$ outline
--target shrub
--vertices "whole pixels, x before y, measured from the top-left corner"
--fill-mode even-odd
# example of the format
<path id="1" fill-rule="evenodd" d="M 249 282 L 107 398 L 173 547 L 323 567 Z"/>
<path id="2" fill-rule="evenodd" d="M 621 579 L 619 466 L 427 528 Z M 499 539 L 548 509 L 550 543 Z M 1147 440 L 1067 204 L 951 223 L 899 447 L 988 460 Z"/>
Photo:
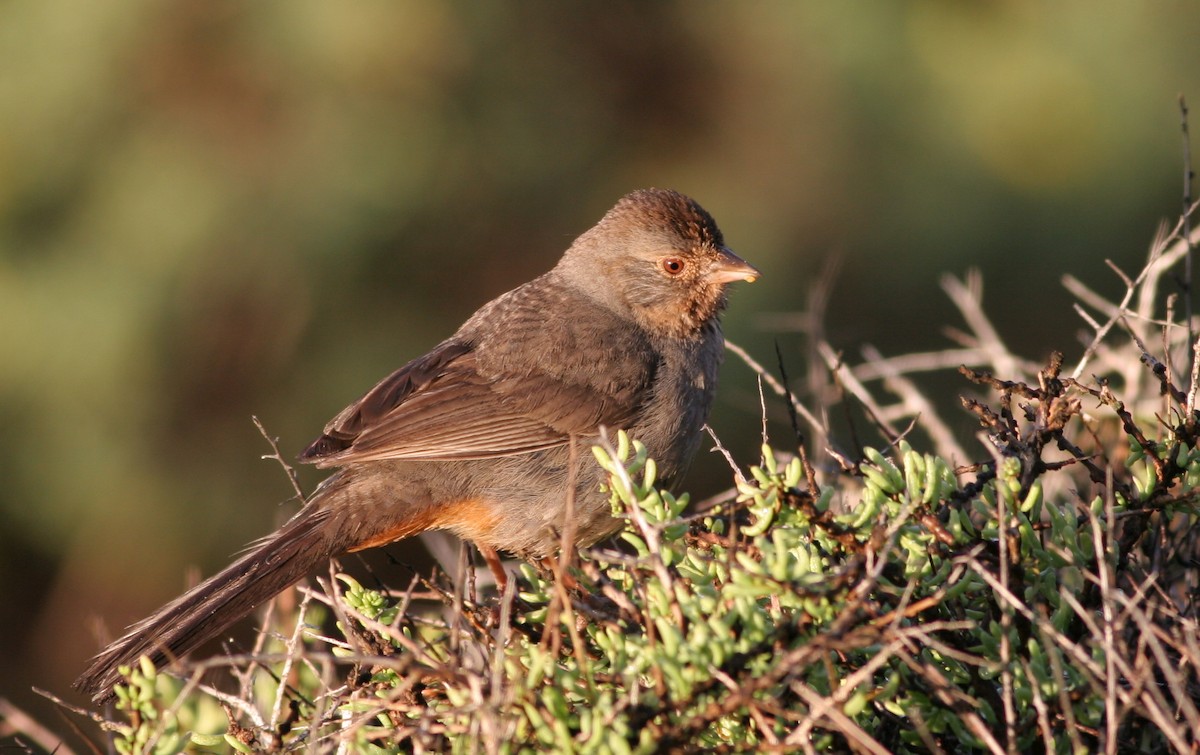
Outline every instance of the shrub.
<path id="1" fill-rule="evenodd" d="M 1194 751 L 1200 744 L 1200 647 L 1196 601 L 1200 588 L 1198 359 L 1190 319 L 1158 314 L 1157 284 L 1195 241 L 1183 226 L 1156 241 L 1149 263 L 1114 304 L 1067 278 L 1092 333 L 1071 373 L 1057 354 L 1039 367 L 1011 355 L 983 316 L 977 279 L 943 283 L 974 332 L 954 360 L 989 369 L 963 368 L 966 410 L 979 421 L 984 455 L 974 463 L 904 373 L 947 362 L 944 354 L 888 360 L 868 350 L 864 364 L 852 368 L 827 344 L 815 344 L 829 372 L 805 394 L 825 407 L 844 399 L 864 409 L 882 442 L 847 452 L 828 425 L 762 370 L 793 411 L 797 456 L 764 444 L 760 461 L 745 474 L 734 465 L 731 493 L 696 506 L 655 487 L 655 466 L 638 443 L 621 435 L 597 448 L 615 511 L 627 523 L 616 544 L 589 550 L 544 574 L 526 566 L 503 594 L 478 596 L 467 561 L 400 590 L 369 589 L 344 574 L 322 583 L 248 655 L 177 666 L 177 677 L 133 668 L 108 727 L 120 752 L 190 749 L 498 752 L 809 751 Z M 213 666 L 233 666 L 240 689 L 225 694 L 199 682 Z M 901 401 L 885 408 L 866 386 L 874 379 Z M 319 634 L 327 613 L 337 620 L 338 633 Z"/>

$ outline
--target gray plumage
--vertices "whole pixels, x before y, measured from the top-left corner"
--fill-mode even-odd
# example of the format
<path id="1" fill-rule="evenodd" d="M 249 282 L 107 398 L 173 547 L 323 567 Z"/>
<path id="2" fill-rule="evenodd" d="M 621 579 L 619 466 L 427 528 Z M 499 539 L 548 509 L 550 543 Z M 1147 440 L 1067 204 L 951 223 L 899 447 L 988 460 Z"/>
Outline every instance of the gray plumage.
<path id="1" fill-rule="evenodd" d="M 140 623 L 96 657 L 75 686 L 100 700 L 110 694 L 117 667 L 148 653 L 157 665 L 188 653 L 332 557 L 392 542 L 431 529 L 445 529 L 486 549 L 501 549 L 531 561 L 550 557 L 559 547 L 569 480 L 574 480 L 575 542 L 590 545 L 620 528 L 599 488 L 602 473 L 589 452 L 602 427 L 625 430 L 646 445 L 666 486 L 678 479 L 697 450 L 714 395 L 724 345 L 719 323 L 728 282 L 755 279 L 757 271 L 727 250 L 714 220 L 694 201 L 676 192 L 651 189 L 628 194 L 595 226 L 577 238 L 554 269 L 482 306 L 453 336 L 389 376 L 336 416 L 301 456 L 302 461 L 337 470 L 282 529 L 260 541 L 227 568 Z M 568 470 L 574 442 L 576 469 Z"/>

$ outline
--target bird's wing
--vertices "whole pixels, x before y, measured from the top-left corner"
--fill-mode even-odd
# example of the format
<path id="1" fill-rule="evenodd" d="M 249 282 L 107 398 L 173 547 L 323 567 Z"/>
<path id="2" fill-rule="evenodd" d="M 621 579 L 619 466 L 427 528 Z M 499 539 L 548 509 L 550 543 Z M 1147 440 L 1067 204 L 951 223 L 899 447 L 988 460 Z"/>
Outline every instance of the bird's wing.
<path id="1" fill-rule="evenodd" d="M 565 444 L 573 436 L 594 434 L 599 426 L 625 427 L 632 421 L 648 389 L 652 375 L 639 374 L 598 385 L 571 370 L 565 375 L 557 363 L 548 370 L 537 364 L 517 370 L 482 369 L 477 351 L 471 343 L 451 339 L 393 373 L 330 421 L 322 435 L 302 453 L 299 460 L 323 467 L 391 459 L 438 460 L 491 458 L 526 453 Z"/>

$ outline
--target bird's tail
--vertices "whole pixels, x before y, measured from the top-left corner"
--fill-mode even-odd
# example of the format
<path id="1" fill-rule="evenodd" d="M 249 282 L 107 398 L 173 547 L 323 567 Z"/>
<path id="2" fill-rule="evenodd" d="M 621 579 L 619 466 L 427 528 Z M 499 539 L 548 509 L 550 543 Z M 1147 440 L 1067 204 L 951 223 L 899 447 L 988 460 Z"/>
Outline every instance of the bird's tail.
<path id="1" fill-rule="evenodd" d="M 257 542 L 232 564 L 137 624 L 93 659 L 89 667 L 74 683 L 74 687 L 99 702 L 111 696 L 113 685 L 119 681 L 118 667 L 135 664 L 141 656 L 148 655 L 156 666 L 161 666 L 194 650 L 331 558 L 347 549 L 333 521 L 329 508 L 312 506 L 312 502 L 276 532 Z"/>

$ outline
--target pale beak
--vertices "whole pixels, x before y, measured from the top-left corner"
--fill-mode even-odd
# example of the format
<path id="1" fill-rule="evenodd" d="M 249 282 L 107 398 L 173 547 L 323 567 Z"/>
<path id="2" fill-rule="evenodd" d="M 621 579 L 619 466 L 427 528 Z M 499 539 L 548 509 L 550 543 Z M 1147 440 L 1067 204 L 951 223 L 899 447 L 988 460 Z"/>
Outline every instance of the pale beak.
<path id="1" fill-rule="evenodd" d="M 743 260 L 727 248 L 721 247 L 718 251 L 719 255 L 717 259 L 710 267 L 704 277 L 705 281 L 711 284 L 726 284 L 738 281 L 753 283 L 760 275 L 759 270 Z"/>

